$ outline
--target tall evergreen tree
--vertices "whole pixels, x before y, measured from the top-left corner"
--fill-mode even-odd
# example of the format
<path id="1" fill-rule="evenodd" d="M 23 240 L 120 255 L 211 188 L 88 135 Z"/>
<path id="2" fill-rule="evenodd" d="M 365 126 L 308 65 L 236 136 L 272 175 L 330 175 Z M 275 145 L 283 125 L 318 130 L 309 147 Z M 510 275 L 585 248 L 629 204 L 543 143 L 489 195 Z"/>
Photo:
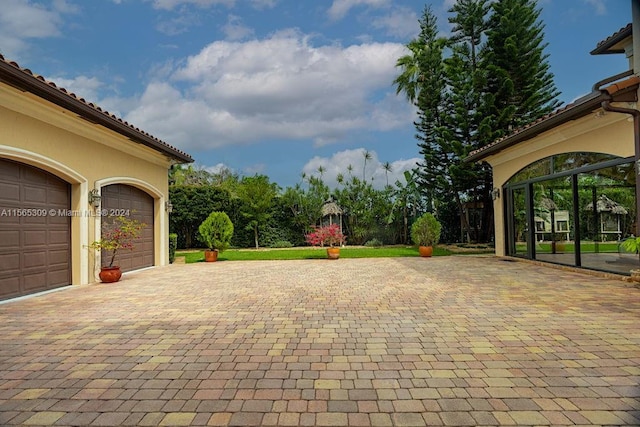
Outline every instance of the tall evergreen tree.
<path id="1" fill-rule="evenodd" d="M 463 160 L 471 151 L 482 147 L 516 127 L 529 123 L 557 107 L 557 94 L 544 50 L 542 28 L 534 0 L 458 0 L 449 11 L 453 15 L 448 19 L 453 26 L 451 37 L 445 41 L 437 36 L 436 19 L 430 8 L 426 7 L 420 20 L 421 33 L 407 45 L 409 54 L 399 58 L 396 65 L 402 71 L 394 81 L 398 93 L 402 92 L 418 107 L 418 118 L 415 122 L 418 142 L 423 160 L 418 167 L 419 181 L 425 193 L 434 197 L 436 209 L 438 201 L 447 202 L 455 201 L 464 227 L 468 232 L 467 239 L 486 241 L 493 236 L 493 217 L 490 193 L 492 185 L 491 171 L 488 165 L 467 164 Z M 466 224 L 465 206 L 485 206 L 480 224 Z"/>
<path id="2" fill-rule="evenodd" d="M 547 45 L 544 41 L 543 25 L 540 21 L 540 10 L 536 8 L 536 0 L 501 0 L 493 4 L 493 13 L 489 22 L 490 26 L 487 35 L 487 51 L 484 58 L 484 67 L 487 72 L 487 114 L 492 116 L 493 125 L 491 131 L 484 137 L 488 142 L 504 136 L 509 130 L 523 126 L 556 109 L 560 104 L 557 98 L 560 92 L 556 89 L 547 54 L 543 53 Z"/>

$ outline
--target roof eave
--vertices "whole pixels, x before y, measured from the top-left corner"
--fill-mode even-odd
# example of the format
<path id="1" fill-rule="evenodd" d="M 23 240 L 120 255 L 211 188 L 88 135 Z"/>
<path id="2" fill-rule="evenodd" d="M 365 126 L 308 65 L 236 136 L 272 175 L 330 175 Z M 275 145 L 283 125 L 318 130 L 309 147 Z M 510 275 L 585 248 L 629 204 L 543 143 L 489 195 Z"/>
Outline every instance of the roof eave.
<path id="1" fill-rule="evenodd" d="M 465 158 L 464 162 L 477 162 L 521 142 L 532 138 L 557 126 L 582 117 L 590 113 L 595 109 L 599 107 L 603 101 L 610 99 L 610 95 L 599 91 L 595 91 L 580 100 L 573 106 L 545 120 L 541 120 L 525 128 L 521 131 L 506 137 L 500 142 L 485 149 L 481 149 Z"/>
<path id="2" fill-rule="evenodd" d="M 624 49 L 612 49 L 615 45 L 619 43 L 632 36 L 632 24 L 628 24 L 628 25 L 612 35 L 608 38 L 598 44 L 597 47 L 590 52 L 591 55 L 608 54 L 614 54 L 625 53 Z"/>
<path id="3" fill-rule="evenodd" d="M 75 98 L 70 94 L 64 92 L 60 89 L 51 85 L 44 80 L 29 74 L 4 61 L 0 61 L 0 80 L 20 90 L 32 93 L 37 96 L 68 110 L 92 122 L 103 126 L 128 138 L 132 141 L 146 146 L 164 154 L 179 163 L 193 163 L 193 158 L 187 154 L 173 148 L 116 117 L 101 111 L 79 99 Z"/>

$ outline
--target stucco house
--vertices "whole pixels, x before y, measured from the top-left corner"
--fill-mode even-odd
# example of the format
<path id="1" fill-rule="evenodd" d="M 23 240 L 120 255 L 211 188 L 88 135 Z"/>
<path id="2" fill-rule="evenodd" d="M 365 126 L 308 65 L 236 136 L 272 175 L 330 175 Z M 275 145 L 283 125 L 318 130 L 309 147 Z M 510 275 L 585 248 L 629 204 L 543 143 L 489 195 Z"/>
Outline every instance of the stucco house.
<path id="1" fill-rule="evenodd" d="M 128 215 L 146 223 L 142 238 L 131 253 L 125 253 L 119 263 L 124 271 L 168 264 L 168 170 L 173 164 L 193 162 L 189 155 L 150 135 L 95 105 L 63 89 L 0 55 L 0 300 L 69 285 L 93 283 L 100 268 L 101 256 L 86 246 L 99 238 L 104 214 Z"/>
<path id="2" fill-rule="evenodd" d="M 637 168 L 640 151 L 640 113 L 637 102 L 640 79 L 637 75 L 640 71 L 640 25 L 629 24 L 598 44 L 591 54 L 626 54 L 630 69 L 595 83 L 587 95 L 481 149 L 472 152 L 466 160 L 473 162 L 488 162 L 493 169 L 495 233 L 496 255 L 518 257 L 589 269 L 628 274 L 630 269 L 640 266 L 637 255 L 625 253 L 619 242 L 631 235 L 639 235 L 638 178 Z M 604 197 L 616 201 L 620 208 L 614 233 L 604 228 L 602 215 L 611 215 L 597 208 L 598 204 Z M 634 22 L 640 22 L 640 3 L 633 1 Z M 557 250 L 559 240 L 563 250 Z M 549 209 L 549 200 L 555 208 Z"/>

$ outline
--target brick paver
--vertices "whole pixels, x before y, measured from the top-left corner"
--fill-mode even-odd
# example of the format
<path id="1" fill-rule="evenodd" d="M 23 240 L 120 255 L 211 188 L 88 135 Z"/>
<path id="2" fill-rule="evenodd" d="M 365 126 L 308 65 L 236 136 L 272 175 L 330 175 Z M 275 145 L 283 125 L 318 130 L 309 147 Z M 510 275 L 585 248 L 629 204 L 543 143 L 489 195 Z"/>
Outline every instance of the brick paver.
<path id="1" fill-rule="evenodd" d="M 640 425 L 640 289 L 620 280 L 486 257 L 443 257 L 435 258 L 229 262 L 171 266 L 127 274 L 120 283 L 88 285 L 0 305 L 0 425 L 239 425 L 410 426 L 433 425 Z"/>

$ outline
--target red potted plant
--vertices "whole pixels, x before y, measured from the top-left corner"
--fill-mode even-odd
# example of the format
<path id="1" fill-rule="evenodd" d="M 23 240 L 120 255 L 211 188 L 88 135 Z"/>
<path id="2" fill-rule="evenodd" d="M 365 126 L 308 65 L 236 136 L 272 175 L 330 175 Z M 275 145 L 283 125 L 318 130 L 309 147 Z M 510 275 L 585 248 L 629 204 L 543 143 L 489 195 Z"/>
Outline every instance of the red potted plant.
<path id="1" fill-rule="evenodd" d="M 122 273 L 119 266 L 115 265 L 116 255 L 122 250 L 132 250 L 134 247 L 134 240 L 138 239 L 145 224 L 137 220 L 128 218 L 123 216 L 105 218 L 102 224 L 101 239 L 93 242 L 88 246 L 93 249 L 106 252 L 108 257 L 107 262 L 103 262 L 99 276 L 103 283 L 108 283 L 117 282 L 121 277 Z"/>
<path id="2" fill-rule="evenodd" d="M 345 243 L 346 240 L 340 228 L 337 224 L 333 224 L 325 226 L 314 227 L 312 232 L 305 236 L 306 240 L 310 245 L 323 247 L 328 244 L 327 252 L 328 259 L 338 259 L 340 255 L 340 246 Z"/>

